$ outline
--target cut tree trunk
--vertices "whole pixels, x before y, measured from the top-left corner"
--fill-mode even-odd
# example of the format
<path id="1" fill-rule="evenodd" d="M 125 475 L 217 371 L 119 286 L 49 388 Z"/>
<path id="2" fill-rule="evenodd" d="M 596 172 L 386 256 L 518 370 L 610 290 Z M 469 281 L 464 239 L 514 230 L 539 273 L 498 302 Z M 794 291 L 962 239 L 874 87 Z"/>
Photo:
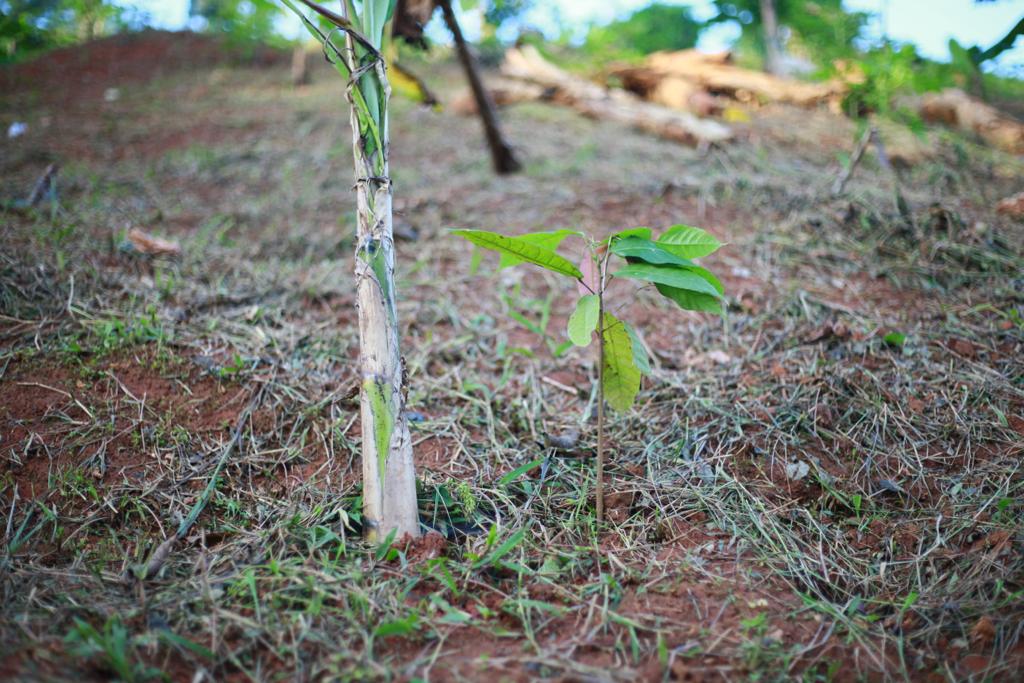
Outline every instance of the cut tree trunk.
<path id="1" fill-rule="evenodd" d="M 307 85 L 310 81 L 310 75 L 308 55 L 305 45 L 299 43 L 293 50 L 291 65 L 291 81 L 293 86 L 298 86 Z"/>
<path id="2" fill-rule="evenodd" d="M 531 82 L 551 90 L 551 101 L 569 106 L 589 118 L 616 121 L 668 139 L 692 145 L 722 142 L 733 137 L 730 128 L 718 122 L 698 118 L 686 112 L 677 111 L 643 101 L 631 93 L 619 90 L 611 90 L 568 73 L 549 62 L 531 45 L 507 51 L 501 71 L 506 77 Z"/>
<path id="3" fill-rule="evenodd" d="M 446 25 L 453 37 L 457 52 L 476 102 L 476 106 L 482 122 L 487 142 L 491 152 L 493 168 L 497 174 L 510 174 L 520 170 L 521 166 L 512 149 L 502 135 L 495 106 L 483 84 L 474 58 L 464 38 L 449 0 L 438 0 L 438 4 L 441 8 Z"/>
<path id="4" fill-rule="evenodd" d="M 776 76 L 784 75 L 782 60 L 782 52 L 780 44 L 777 18 L 774 0 L 759 0 L 766 59 L 765 66 L 765 71 Z"/>

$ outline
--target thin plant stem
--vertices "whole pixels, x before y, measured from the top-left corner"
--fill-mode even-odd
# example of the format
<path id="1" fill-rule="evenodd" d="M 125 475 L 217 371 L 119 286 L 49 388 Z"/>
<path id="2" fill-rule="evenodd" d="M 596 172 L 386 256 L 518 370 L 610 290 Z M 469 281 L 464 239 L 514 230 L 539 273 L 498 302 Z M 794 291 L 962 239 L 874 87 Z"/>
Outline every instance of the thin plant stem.
<path id="1" fill-rule="evenodd" d="M 604 379 L 605 351 L 604 296 L 606 285 L 607 262 L 612 251 L 606 250 L 602 258 L 598 258 L 598 300 L 599 304 L 598 313 L 598 399 L 597 404 L 598 426 L 595 497 L 596 517 L 598 524 L 602 524 L 604 520 L 604 475 L 605 453 L 604 424 Z"/>
<path id="2" fill-rule="evenodd" d="M 598 524 L 604 523 L 604 488 L 603 484 L 604 464 L 604 361 L 605 357 L 604 342 L 604 303 L 603 298 L 604 290 L 603 285 L 599 287 L 598 296 L 599 305 L 598 320 L 598 395 L 597 408 L 598 424 L 597 447 L 596 480 L 595 492 L 596 504 L 596 516 Z"/>

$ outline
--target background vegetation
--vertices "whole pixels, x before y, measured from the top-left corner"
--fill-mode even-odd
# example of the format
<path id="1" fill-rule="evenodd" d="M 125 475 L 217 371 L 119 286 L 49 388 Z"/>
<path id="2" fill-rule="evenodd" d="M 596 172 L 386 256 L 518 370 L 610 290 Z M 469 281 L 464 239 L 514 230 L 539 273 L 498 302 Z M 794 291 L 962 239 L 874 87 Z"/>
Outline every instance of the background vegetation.
<path id="1" fill-rule="evenodd" d="M 783 27 L 785 50 L 793 68 L 811 78 L 829 78 L 854 69 L 863 74 L 863 81 L 852 89 L 846 111 L 857 116 L 870 112 L 890 113 L 893 101 L 901 94 L 918 94 L 955 86 L 990 100 L 1011 103 L 1024 98 L 1024 86 L 1020 81 L 983 72 L 979 61 L 999 56 L 998 46 L 962 46 L 951 40 L 951 61 L 938 62 L 921 56 L 913 45 L 884 42 L 867 46 L 861 38 L 869 15 L 843 9 L 841 0 L 775 0 L 779 24 Z M 698 21 L 689 7 L 655 2 L 609 24 L 592 26 L 579 46 L 566 37 L 548 44 L 548 49 L 572 61 L 575 70 L 599 67 L 613 62 L 636 61 L 654 51 L 695 47 L 703 29 L 725 23 L 735 24 L 741 31 L 734 48 L 740 64 L 760 69 L 765 60 L 764 31 L 760 14 L 760 0 L 715 0 L 716 13 L 706 21 Z M 0 3 L 0 60 L 18 62 L 48 50 L 119 32 L 142 30 L 148 17 L 109 0 L 9 0 Z M 282 4 L 270 0 L 190 0 L 190 13 L 205 31 L 226 37 L 235 47 L 258 44 L 283 47 L 290 41 L 281 35 Z M 463 9 L 481 13 L 483 22 L 479 48 L 485 65 L 498 62 L 506 44 L 499 37 L 502 25 L 534 35 L 521 20 L 536 0 L 463 0 Z"/>

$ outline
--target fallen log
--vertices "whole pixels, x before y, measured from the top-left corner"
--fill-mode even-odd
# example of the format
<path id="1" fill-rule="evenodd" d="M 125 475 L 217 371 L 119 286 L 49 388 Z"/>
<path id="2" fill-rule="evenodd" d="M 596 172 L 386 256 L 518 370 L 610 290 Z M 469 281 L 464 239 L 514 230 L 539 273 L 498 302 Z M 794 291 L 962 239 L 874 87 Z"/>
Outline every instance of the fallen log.
<path id="1" fill-rule="evenodd" d="M 611 72 L 618 77 L 626 88 L 651 101 L 675 108 L 689 108 L 693 95 L 701 91 L 724 96 L 751 105 L 775 102 L 789 103 L 804 107 L 811 107 L 837 99 L 845 90 L 845 85 L 837 81 L 825 83 L 805 83 L 731 65 L 731 53 L 704 54 L 697 50 L 684 50 L 673 52 L 660 52 L 649 55 L 642 66 L 621 67 Z"/>
<path id="2" fill-rule="evenodd" d="M 672 108 L 690 112 L 699 116 L 719 116 L 732 103 L 729 98 L 712 94 L 705 88 L 693 81 L 673 75 L 666 76 L 645 67 L 621 67 L 612 72 L 624 89 L 637 95 L 649 102 Z"/>
<path id="3" fill-rule="evenodd" d="M 620 122 L 665 138 L 691 145 L 721 142 L 732 138 L 731 128 L 715 121 L 705 120 L 683 111 L 677 111 L 655 104 L 645 102 L 633 94 L 620 90 L 611 90 L 566 72 L 548 61 L 532 46 L 526 45 L 508 50 L 501 68 L 502 74 L 508 78 L 529 82 L 551 90 L 550 100 L 570 107 L 590 118 Z"/>
<path id="4" fill-rule="evenodd" d="M 929 93 L 909 103 L 925 121 L 942 124 L 976 134 L 989 145 L 1014 154 L 1024 154 L 1024 124 L 959 89 L 952 88 L 936 93 Z"/>

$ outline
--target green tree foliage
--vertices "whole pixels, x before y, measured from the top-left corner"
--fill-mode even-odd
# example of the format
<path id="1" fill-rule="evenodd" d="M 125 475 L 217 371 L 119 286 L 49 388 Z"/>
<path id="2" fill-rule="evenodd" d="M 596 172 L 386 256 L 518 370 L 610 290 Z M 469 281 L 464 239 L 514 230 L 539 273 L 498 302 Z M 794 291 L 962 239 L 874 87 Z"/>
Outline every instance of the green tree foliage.
<path id="1" fill-rule="evenodd" d="M 0 61 L 16 61 L 44 50 L 106 35 L 126 27 L 126 14 L 124 9 L 107 0 L 0 0 Z"/>
<path id="2" fill-rule="evenodd" d="M 499 29 L 510 24 L 520 17 L 534 5 L 534 0 L 462 0 L 459 4 L 463 10 L 482 10 L 483 22 L 481 29 L 481 37 L 477 45 L 477 57 L 484 66 L 497 66 L 503 58 L 506 47 L 505 41 L 499 38 L 498 33 Z"/>
<path id="3" fill-rule="evenodd" d="M 862 12 L 848 12 L 842 8 L 842 0 L 774 0 L 778 23 L 792 34 L 786 48 L 793 52 L 800 54 L 825 67 L 835 59 L 852 55 L 854 51 L 854 41 L 860 34 L 869 16 Z M 717 14 L 708 23 L 734 22 L 740 26 L 741 34 L 737 47 L 742 56 L 752 61 L 763 62 L 765 49 L 760 0 L 715 0 Z"/>
<path id="4" fill-rule="evenodd" d="M 489 25 L 496 28 L 500 27 L 506 22 L 520 16 L 526 11 L 531 8 L 533 4 L 533 0 L 491 0 L 484 5 L 484 21 Z"/>
<path id="5" fill-rule="evenodd" d="M 616 21 L 606 26 L 594 27 L 588 32 L 585 44 L 586 51 L 595 57 L 608 56 L 618 58 L 638 57 L 660 50 L 677 50 L 695 47 L 703 24 L 693 17 L 691 7 L 654 3 L 624 19 Z"/>
<path id="6" fill-rule="evenodd" d="M 73 13 L 75 27 L 79 39 L 88 40 L 122 29 L 121 18 L 123 14 L 123 9 L 105 0 L 71 0 L 64 3 Z"/>
<path id="7" fill-rule="evenodd" d="M 932 92 L 951 87 L 962 88 L 986 99 L 1020 101 L 1024 96 L 1024 84 L 1019 80 L 981 72 L 973 61 L 970 51 L 951 40 L 950 44 L 951 62 L 937 62 L 920 56 L 912 44 L 897 45 L 889 43 L 857 55 L 855 61 L 856 69 L 863 75 L 861 81 L 851 84 L 844 102 L 844 110 L 853 117 L 875 112 L 875 113 L 908 115 L 908 112 L 898 112 L 893 108 L 899 94 Z M 910 121 L 917 120 L 911 115 Z"/>
<path id="8" fill-rule="evenodd" d="M 857 68 L 863 75 L 861 82 L 852 83 L 844 101 L 844 110 L 851 116 L 861 116 L 873 112 L 890 113 L 892 100 L 901 92 L 911 92 L 923 89 L 936 89 L 927 87 L 919 88 L 917 82 L 920 64 L 923 62 L 912 45 L 898 47 L 887 44 L 861 56 L 857 63 Z"/>
<path id="9" fill-rule="evenodd" d="M 203 18 L 207 24 L 207 30 L 223 34 L 233 41 L 239 43 L 259 42 L 274 45 L 281 45 L 285 42 L 277 32 L 275 23 L 283 15 L 280 5 L 270 0 L 190 0 L 190 15 Z"/>
<path id="10" fill-rule="evenodd" d="M 0 2 L 0 49 L 5 60 L 15 59 L 17 55 L 42 49 L 49 46 L 52 41 L 51 34 L 59 0 L 11 0 L 7 2 Z"/>

